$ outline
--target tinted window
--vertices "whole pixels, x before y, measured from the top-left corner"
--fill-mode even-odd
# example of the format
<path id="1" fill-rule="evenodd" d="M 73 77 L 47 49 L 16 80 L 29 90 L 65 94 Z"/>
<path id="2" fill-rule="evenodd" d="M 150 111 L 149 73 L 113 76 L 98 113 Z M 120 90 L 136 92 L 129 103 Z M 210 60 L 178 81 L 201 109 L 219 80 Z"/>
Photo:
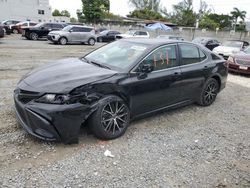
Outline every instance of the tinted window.
<path id="1" fill-rule="evenodd" d="M 52 24 L 52 28 L 62 28 L 64 27 L 60 24 Z"/>
<path id="2" fill-rule="evenodd" d="M 140 35 L 147 35 L 147 33 L 145 32 L 140 31 L 139 34 Z"/>
<path id="3" fill-rule="evenodd" d="M 206 59 L 206 57 L 205 53 L 201 50 L 199 48 L 200 61 L 202 61 Z"/>
<path id="4" fill-rule="evenodd" d="M 211 55 L 213 60 L 221 60 L 219 59 L 221 58 L 216 55 L 212 53 Z"/>
<path id="5" fill-rule="evenodd" d="M 48 28 L 52 28 L 52 25 L 50 24 L 45 24 L 41 27 Z"/>
<path id="6" fill-rule="evenodd" d="M 186 65 L 200 62 L 200 60 L 199 49 L 195 46 L 191 45 L 181 44 L 180 47 L 180 49 L 182 57 L 182 65 Z"/>
<path id="7" fill-rule="evenodd" d="M 80 32 L 80 29 L 82 29 L 78 27 L 74 27 L 70 29 L 72 32 Z"/>
<path id="8" fill-rule="evenodd" d="M 94 29 L 90 28 L 82 28 L 81 26 L 80 31 L 81 32 L 90 32 Z"/>
<path id="9" fill-rule="evenodd" d="M 173 67 L 178 66 L 177 62 L 176 53 L 176 46 L 174 45 L 168 45 L 170 46 L 163 47 L 159 49 L 158 49 L 149 56 L 144 60 L 144 63 L 151 64 L 153 65 L 154 69 L 154 71 L 161 70 Z"/>

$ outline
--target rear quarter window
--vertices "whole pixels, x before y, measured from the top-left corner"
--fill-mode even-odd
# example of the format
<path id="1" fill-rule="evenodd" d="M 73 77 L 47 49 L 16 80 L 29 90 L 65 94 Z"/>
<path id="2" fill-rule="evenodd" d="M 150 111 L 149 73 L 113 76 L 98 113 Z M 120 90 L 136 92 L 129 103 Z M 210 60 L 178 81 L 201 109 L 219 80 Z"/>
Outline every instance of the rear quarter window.
<path id="1" fill-rule="evenodd" d="M 179 46 L 181 54 L 182 59 L 181 60 L 181 64 L 183 65 L 187 65 L 197 63 L 202 61 L 206 59 L 207 57 L 206 55 L 201 49 L 194 45 L 188 44 L 180 44 Z"/>

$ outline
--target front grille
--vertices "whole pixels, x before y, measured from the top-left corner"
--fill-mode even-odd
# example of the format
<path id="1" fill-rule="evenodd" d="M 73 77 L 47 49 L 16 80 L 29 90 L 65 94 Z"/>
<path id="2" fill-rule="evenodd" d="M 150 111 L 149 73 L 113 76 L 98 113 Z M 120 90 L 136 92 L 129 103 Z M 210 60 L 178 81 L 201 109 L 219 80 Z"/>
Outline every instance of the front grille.
<path id="1" fill-rule="evenodd" d="M 250 61 L 248 60 L 246 60 L 236 59 L 236 63 L 240 65 L 249 66 L 250 66 Z"/>
<path id="2" fill-rule="evenodd" d="M 17 92 L 17 97 L 20 102 L 24 104 L 25 104 L 40 97 L 41 96 L 39 92 L 35 92 L 23 90 L 19 89 Z"/>

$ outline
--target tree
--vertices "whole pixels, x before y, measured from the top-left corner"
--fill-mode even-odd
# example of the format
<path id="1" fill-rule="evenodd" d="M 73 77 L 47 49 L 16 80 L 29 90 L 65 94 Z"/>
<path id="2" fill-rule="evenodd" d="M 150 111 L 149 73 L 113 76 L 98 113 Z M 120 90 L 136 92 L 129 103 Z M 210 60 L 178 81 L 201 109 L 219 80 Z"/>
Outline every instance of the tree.
<path id="1" fill-rule="evenodd" d="M 144 10 L 146 9 L 151 10 L 156 12 L 160 12 L 161 6 L 160 4 L 161 0 L 129 0 L 129 3 L 138 10 Z"/>
<path id="2" fill-rule="evenodd" d="M 203 16 L 208 14 L 211 13 L 211 10 L 206 2 L 202 0 L 200 0 L 200 5 L 199 10 L 197 16 L 197 17 L 200 21 L 203 17 Z"/>
<path id="3" fill-rule="evenodd" d="M 71 17 L 70 20 L 71 23 L 76 23 L 77 21 L 77 19 L 73 17 Z"/>
<path id="4" fill-rule="evenodd" d="M 81 10 L 79 9 L 76 11 L 78 22 L 83 23 L 84 23 L 85 19 L 85 18 Z"/>
<path id="5" fill-rule="evenodd" d="M 70 15 L 69 11 L 65 10 L 62 10 L 61 12 L 61 16 L 69 17 L 69 19 L 71 15 Z"/>
<path id="6" fill-rule="evenodd" d="M 241 18 L 243 22 L 245 19 L 246 15 L 246 11 L 241 11 L 237 8 L 235 7 L 234 6 L 233 11 L 231 11 L 232 18 L 234 19 L 234 31 L 236 29 L 236 25 L 239 17 L 240 18 Z"/>
<path id="7" fill-rule="evenodd" d="M 160 13 L 152 11 L 153 10 L 146 9 L 143 9 L 139 10 L 135 10 L 129 13 L 131 14 L 127 15 L 128 17 L 137 18 L 151 20 L 159 20 L 164 21 L 166 20 Z"/>
<path id="8" fill-rule="evenodd" d="M 59 10 L 57 9 L 55 9 L 52 14 L 54 16 L 61 16 L 61 14 Z"/>
<path id="9" fill-rule="evenodd" d="M 177 3 L 179 4 L 173 5 L 173 13 L 169 16 L 171 16 L 171 20 L 175 23 L 182 26 L 186 26 L 193 27 L 195 25 L 196 21 L 196 15 L 194 11 L 193 10 L 193 1 L 191 0 L 182 0 L 184 1 Z"/>
<path id="10" fill-rule="evenodd" d="M 215 14 L 210 14 L 206 15 L 206 17 L 218 24 L 219 24 L 219 28 L 222 29 L 230 29 L 231 27 L 233 18 L 231 16 L 227 15 L 220 14 L 222 15 L 217 14 L 213 13 Z"/>
<path id="11" fill-rule="evenodd" d="M 203 28 L 205 29 L 209 29 L 214 30 L 220 26 L 219 23 L 218 23 L 209 17 L 208 13 L 207 15 L 204 15 L 200 21 L 199 23 L 199 27 L 203 29 Z"/>
<path id="12" fill-rule="evenodd" d="M 83 9 L 82 13 L 83 13 L 86 19 L 86 21 L 90 22 L 94 22 L 95 23 L 100 21 L 104 12 L 109 12 L 110 4 L 109 0 L 82 0 L 83 5 Z"/>

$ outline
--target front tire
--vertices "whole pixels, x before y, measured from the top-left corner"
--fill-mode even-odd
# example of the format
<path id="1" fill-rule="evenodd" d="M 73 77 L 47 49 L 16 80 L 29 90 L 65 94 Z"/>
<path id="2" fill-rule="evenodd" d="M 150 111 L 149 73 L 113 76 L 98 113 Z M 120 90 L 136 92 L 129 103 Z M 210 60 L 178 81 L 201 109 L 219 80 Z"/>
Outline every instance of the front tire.
<path id="1" fill-rule="evenodd" d="M 215 100 L 219 91 L 219 84 L 217 80 L 213 78 L 209 78 L 211 79 L 208 79 L 206 83 L 204 85 L 202 91 L 200 95 L 200 100 L 199 98 L 198 104 L 202 106 L 208 106 L 212 104 Z"/>
<path id="2" fill-rule="evenodd" d="M 100 105 L 96 111 L 92 114 L 89 120 L 89 125 L 90 129 L 94 135 L 98 138 L 106 140 L 114 139 L 119 137 L 123 135 L 125 132 L 129 124 L 130 118 L 130 112 L 128 107 L 124 101 L 120 98 L 116 96 L 111 95 L 106 97 L 100 101 Z"/>
<path id="3" fill-rule="evenodd" d="M 59 39 L 59 43 L 62 45 L 66 45 L 68 41 L 67 40 L 65 37 L 63 37 Z"/>
<path id="4" fill-rule="evenodd" d="M 38 34 L 36 33 L 31 33 L 29 38 L 32 40 L 38 40 Z"/>

